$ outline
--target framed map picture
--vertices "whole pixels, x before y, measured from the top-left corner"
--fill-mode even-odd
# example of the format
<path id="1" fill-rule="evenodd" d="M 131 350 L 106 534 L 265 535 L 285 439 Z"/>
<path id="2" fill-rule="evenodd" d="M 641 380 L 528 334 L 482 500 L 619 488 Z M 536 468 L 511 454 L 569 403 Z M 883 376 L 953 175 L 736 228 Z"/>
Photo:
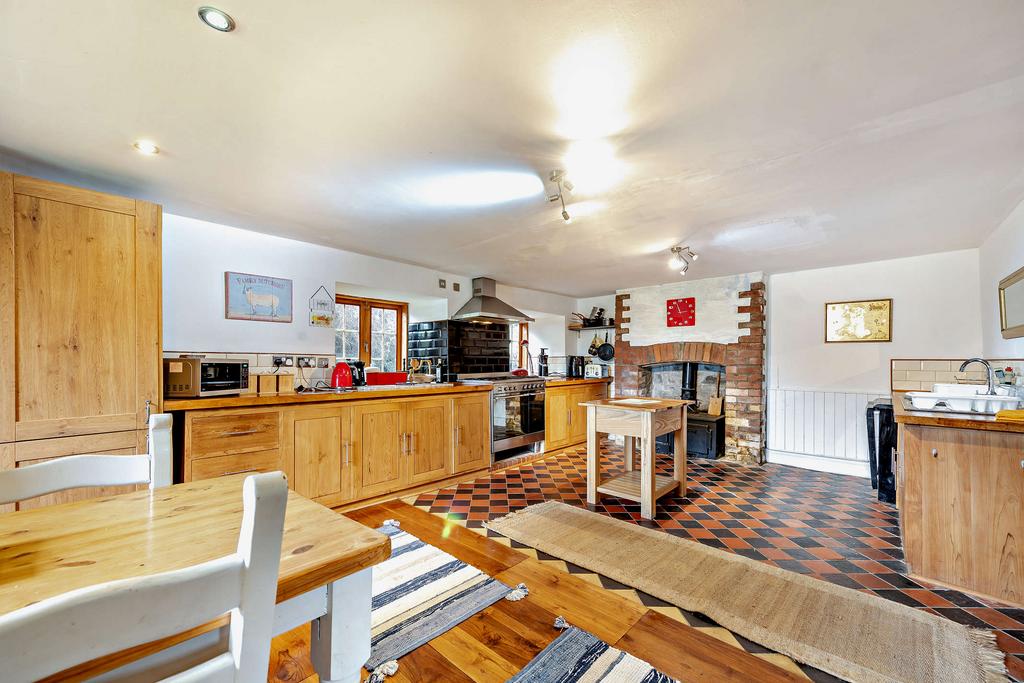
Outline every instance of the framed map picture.
<path id="1" fill-rule="evenodd" d="M 231 319 L 288 323 L 292 321 L 292 280 L 235 272 L 225 272 L 225 317 Z"/>
<path id="2" fill-rule="evenodd" d="M 872 342 L 891 342 L 892 312 L 892 299 L 872 300 L 825 303 L 825 343 Z"/>

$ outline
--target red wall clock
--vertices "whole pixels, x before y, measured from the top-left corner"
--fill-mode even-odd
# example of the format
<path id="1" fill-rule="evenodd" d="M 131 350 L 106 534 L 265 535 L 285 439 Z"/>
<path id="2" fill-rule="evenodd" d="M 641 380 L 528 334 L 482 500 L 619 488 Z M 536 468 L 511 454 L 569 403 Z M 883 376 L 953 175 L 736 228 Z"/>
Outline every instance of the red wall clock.
<path id="1" fill-rule="evenodd" d="M 667 300 L 667 327 L 695 326 L 695 297 L 689 297 L 687 298 L 671 299 Z"/>

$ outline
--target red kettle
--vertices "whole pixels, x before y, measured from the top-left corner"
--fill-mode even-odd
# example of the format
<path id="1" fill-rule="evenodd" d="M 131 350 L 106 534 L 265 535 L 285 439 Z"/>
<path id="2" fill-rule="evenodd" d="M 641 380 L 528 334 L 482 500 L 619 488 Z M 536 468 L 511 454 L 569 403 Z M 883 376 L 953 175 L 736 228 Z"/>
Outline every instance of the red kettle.
<path id="1" fill-rule="evenodd" d="M 338 362 L 334 368 L 331 379 L 331 388 L 349 388 L 353 386 L 352 372 L 350 366 L 344 362 Z"/>

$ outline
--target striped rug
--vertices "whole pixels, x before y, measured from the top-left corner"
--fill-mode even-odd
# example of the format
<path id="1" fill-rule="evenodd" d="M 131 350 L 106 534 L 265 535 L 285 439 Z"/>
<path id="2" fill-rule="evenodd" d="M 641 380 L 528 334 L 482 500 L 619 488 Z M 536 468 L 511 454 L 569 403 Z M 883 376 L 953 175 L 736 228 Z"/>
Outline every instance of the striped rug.
<path id="1" fill-rule="evenodd" d="M 599 681 L 603 683 L 676 683 L 674 679 L 656 670 L 649 664 L 623 651 L 613 647 L 589 633 L 571 626 L 506 683 L 566 683 Z"/>
<path id="2" fill-rule="evenodd" d="M 365 666 L 371 672 L 390 660 L 395 660 L 443 633 L 497 601 L 508 596 L 516 598 L 516 590 L 488 576 L 479 570 L 402 530 L 396 524 L 387 523 L 377 530 L 391 537 L 392 555 L 387 561 L 373 567 L 371 630 L 371 655 Z"/>

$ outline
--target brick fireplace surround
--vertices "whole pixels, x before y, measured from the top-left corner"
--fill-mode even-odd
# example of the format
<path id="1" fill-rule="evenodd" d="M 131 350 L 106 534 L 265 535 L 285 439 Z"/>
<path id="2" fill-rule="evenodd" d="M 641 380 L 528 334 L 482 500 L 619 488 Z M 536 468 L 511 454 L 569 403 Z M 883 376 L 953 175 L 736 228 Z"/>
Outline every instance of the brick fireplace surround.
<path id="1" fill-rule="evenodd" d="M 726 388 L 725 404 L 726 424 L 725 458 L 748 464 L 761 464 L 764 460 L 765 430 L 765 373 L 765 286 L 762 281 L 750 284 L 750 290 L 739 292 L 737 312 L 749 315 L 749 321 L 738 323 L 740 335 L 737 342 L 727 344 L 704 342 L 679 342 L 661 343 L 645 346 L 633 346 L 622 337 L 629 332 L 622 325 L 630 321 L 629 294 L 616 295 L 615 390 L 617 395 L 638 395 L 642 366 L 660 363 L 687 362 L 713 363 L 725 366 Z"/>

